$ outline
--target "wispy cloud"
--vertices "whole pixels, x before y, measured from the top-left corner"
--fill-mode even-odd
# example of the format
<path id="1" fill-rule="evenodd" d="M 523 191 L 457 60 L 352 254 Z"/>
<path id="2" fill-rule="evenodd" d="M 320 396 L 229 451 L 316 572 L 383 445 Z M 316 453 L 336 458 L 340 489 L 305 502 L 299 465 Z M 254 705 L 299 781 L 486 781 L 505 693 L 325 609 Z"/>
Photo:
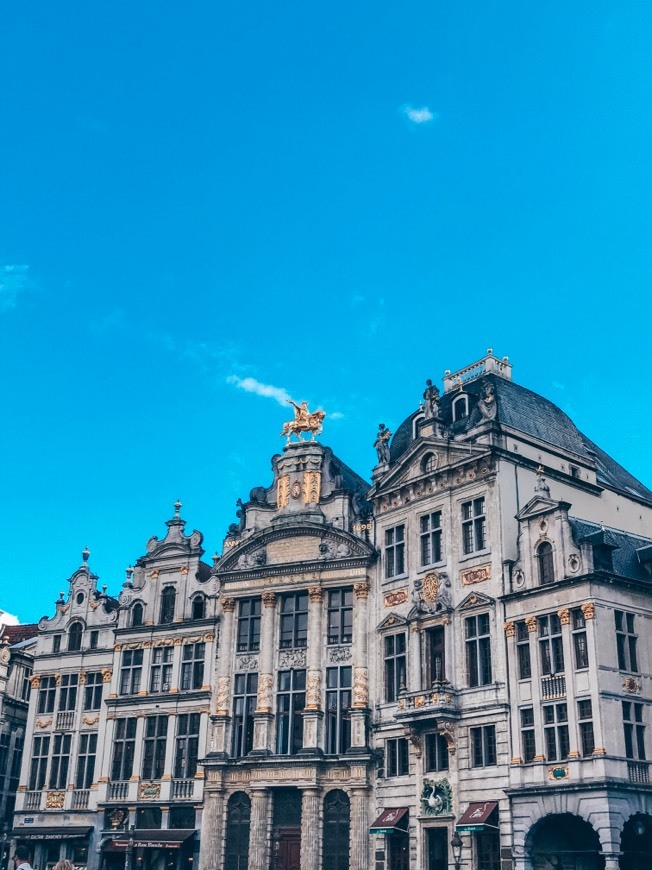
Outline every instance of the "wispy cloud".
<path id="1" fill-rule="evenodd" d="M 267 398 L 271 398 L 284 407 L 291 399 L 290 395 L 285 388 L 279 387 L 273 385 L 265 384 L 252 377 L 241 378 L 236 375 L 231 375 L 226 379 L 227 383 L 235 385 L 239 389 Z"/>
<path id="2" fill-rule="evenodd" d="M 410 105 L 406 105 L 401 108 L 401 110 L 412 123 L 419 125 L 427 124 L 433 121 L 439 120 L 439 114 L 430 110 L 428 106 L 420 107 L 413 107 Z"/>
<path id="3" fill-rule="evenodd" d="M 332 420 L 339 420 L 344 418 L 344 414 L 341 412 L 336 411 L 326 415 Z"/>
<path id="4" fill-rule="evenodd" d="M 19 625 L 20 621 L 18 617 L 11 614 L 7 612 L 0 610 L 0 625 L 9 626 Z"/>
<path id="5" fill-rule="evenodd" d="M 29 266 L 25 265 L 5 265 L 0 268 L 0 312 L 16 309 L 18 297 L 27 289 L 29 278 Z"/>

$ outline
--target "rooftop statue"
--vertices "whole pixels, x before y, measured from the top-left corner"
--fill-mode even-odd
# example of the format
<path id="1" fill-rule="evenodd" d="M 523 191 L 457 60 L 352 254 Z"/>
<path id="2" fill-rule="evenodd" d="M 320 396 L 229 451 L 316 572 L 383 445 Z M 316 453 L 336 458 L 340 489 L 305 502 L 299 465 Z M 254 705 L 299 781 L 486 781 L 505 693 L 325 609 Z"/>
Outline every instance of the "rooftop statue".
<path id="1" fill-rule="evenodd" d="M 292 435 L 296 435 L 299 441 L 305 441 L 301 433 L 306 432 L 311 432 L 311 440 L 315 441 L 315 436 L 321 433 L 323 421 L 326 415 L 323 410 L 318 410 L 312 413 L 309 411 L 307 402 L 303 401 L 300 405 L 292 400 L 287 401 L 295 408 L 295 415 L 294 420 L 286 422 L 283 425 L 281 436 L 287 436 L 287 444 L 289 444 Z"/>
<path id="2" fill-rule="evenodd" d="M 393 433 L 386 427 L 384 423 L 380 423 L 374 446 L 377 452 L 378 460 L 378 464 L 387 464 L 390 460 L 390 456 L 389 441 Z"/>

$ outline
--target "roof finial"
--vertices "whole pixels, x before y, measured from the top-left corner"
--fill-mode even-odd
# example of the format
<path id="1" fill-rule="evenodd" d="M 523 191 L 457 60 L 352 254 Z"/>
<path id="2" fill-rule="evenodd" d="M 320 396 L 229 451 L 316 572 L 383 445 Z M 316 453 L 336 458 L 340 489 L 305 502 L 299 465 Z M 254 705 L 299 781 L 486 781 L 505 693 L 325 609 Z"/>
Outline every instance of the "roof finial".
<path id="1" fill-rule="evenodd" d="M 537 479 L 534 489 L 535 492 L 543 494 L 548 497 L 550 496 L 550 489 L 548 485 L 544 476 L 544 468 L 541 464 L 536 469 Z"/>
<path id="2" fill-rule="evenodd" d="M 182 504 L 179 499 L 175 502 L 174 506 L 175 512 L 175 518 L 179 517 L 180 511 Z"/>
<path id="3" fill-rule="evenodd" d="M 129 582 L 131 581 L 134 573 L 134 568 L 130 565 L 129 565 L 126 570 L 126 577 Z"/>
<path id="4" fill-rule="evenodd" d="M 87 545 L 83 550 L 82 555 L 83 563 L 87 563 L 90 555 L 90 551 Z"/>

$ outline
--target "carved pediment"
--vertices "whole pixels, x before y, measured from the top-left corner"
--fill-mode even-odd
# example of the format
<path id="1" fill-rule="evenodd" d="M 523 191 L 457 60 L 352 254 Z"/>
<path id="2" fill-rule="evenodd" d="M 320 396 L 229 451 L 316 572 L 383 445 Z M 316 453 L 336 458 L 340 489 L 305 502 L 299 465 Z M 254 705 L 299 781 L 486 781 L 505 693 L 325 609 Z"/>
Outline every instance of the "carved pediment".
<path id="1" fill-rule="evenodd" d="M 494 598 L 478 592 L 474 592 L 465 597 L 459 606 L 459 610 L 467 610 L 482 607 L 492 606 L 496 603 Z"/>
<path id="2" fill-rule="evenodd" d="M 566 511 L 570 510 L 571 504 L 565 502 L 557 501 L 541 495 L 535 495 L 516 515 L 517 520 L 522 521 L 540 515 L 550 513 L 559 509 Z"/>
<path id="3" fill-rule="evenodd" d="M 394 629 L 408 626 L 408 620 L 404 617 L 392 612 L 378 625 L 377 630 Z"/>

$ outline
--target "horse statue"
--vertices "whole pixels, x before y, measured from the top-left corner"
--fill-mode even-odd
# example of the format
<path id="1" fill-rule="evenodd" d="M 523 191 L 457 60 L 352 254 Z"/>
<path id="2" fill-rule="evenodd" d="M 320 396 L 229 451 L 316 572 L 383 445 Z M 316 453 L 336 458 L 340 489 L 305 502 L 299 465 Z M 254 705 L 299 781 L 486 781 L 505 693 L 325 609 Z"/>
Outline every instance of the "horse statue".
<path id="1" fill-rule="evenodd" d="M 286 444 L 289 444 L 293 434 L 301 441 L 305 440 L 302 436 L 302 432 L 311 432 L 311 440 L 314 441 L 316 436 L 322 432 L 322 427 L 323 421 L 326 415 L 322 409 L 311 413 L 308 409 L 307 401 L 303 401 L 300 405 L 291 400 L 287 400 L 295 408 L 295 416 L 294 420 L 284 423 L 282 429 L 281 436 L 287 436 Z"/>

